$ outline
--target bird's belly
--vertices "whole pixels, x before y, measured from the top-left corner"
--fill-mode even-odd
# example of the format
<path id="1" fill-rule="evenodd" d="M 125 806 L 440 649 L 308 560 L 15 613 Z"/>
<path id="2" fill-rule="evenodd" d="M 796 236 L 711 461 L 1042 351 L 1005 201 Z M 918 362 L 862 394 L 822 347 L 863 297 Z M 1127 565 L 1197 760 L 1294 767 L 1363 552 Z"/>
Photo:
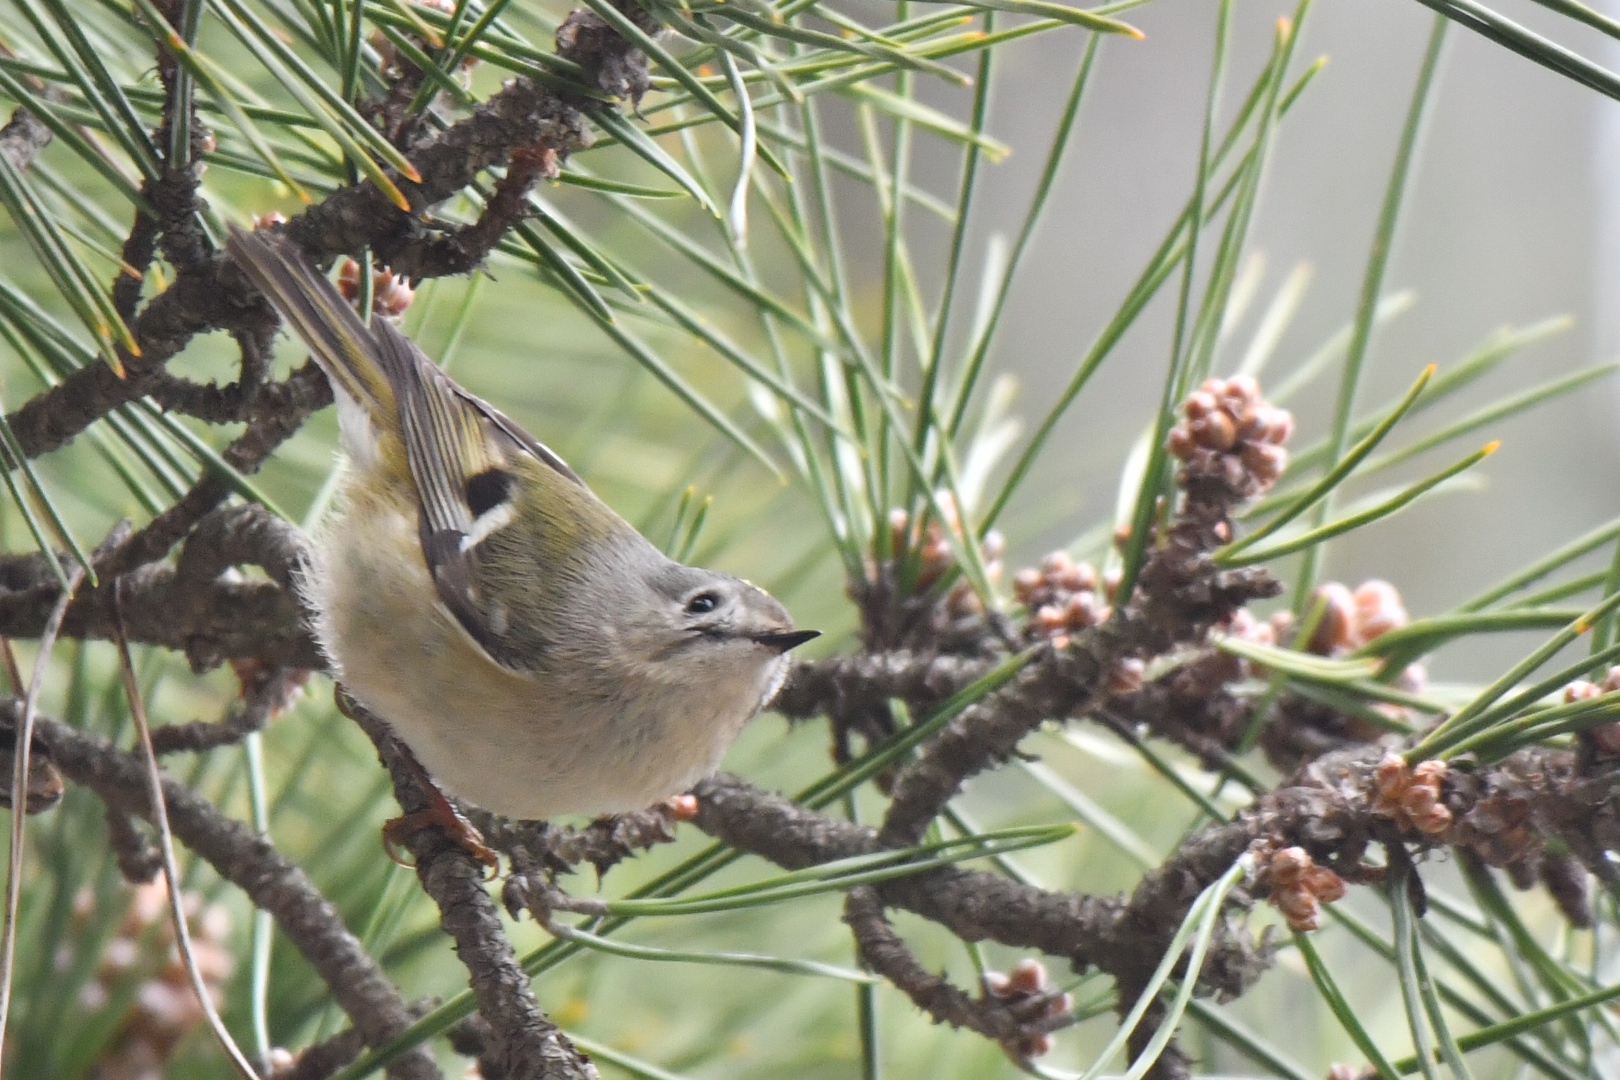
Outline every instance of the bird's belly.
<path id="1" fill-rule="evenodd" d="M 751 704 L 728 708 L 711 701 L 695 711 L 666 702 L 653 714 L 631 702 L 601 703 L 570 692 L 567 679 L 540 676 L 498 694 L 471 684 L 488 677 L 482 656 L 460 656 L 459 641 L 431 662 L 441 692 L 424 695 L 406 690 L 407 685 L 423 686 L 421 668 L 407 674 L 386 657 L 346 664 L 350 691 L 390 722 L 428 771 L 452 793 L 496 813 L 518 818 L 547 818 L 562 814 L 590 815 L 634 811 L 686 789 L 713 770 L 752 710 Z"/>
<path id="2" fill-rule="evenodd" d="M 434 600 L 434 591 L 416 545 L 415 529 L 401 518 L 390 527 L 333 528 L 322 545 L 325 570 L 309 591 L 323 616 L 318 631 L 347 691 L 390 724 L 436 780 L 452 793 L 496 813 L 521 818 L 632 811 L 682 791 L 715 768 L 732 740 L 756 709 L 763 689 L 738 691 L 733 701 L 705 687 L 702 693 L 640 693 L 598 672 L 573 668 L 520 675 L 495 664 Z M 599 693 L 604 683 L 615 688 L 610 695 Z"/>
<path id="3" fill-rule="evenodd" d="M 400 722 L 401 732 L 430 772 L 454 793 L 497 813 L 519 818 L 547 818 L 562 814 L 593 815 L 636 811 L 684 790 L 714 769 L 745 718 L 710 715 L 670 724 L 669 717 L 636 721 L 625 715 L 602 716 L 587 709 L 567 710 L 542 690 L 527 708 L 512 701 L 487 714 L 464 713 L 453 726 Z"/>

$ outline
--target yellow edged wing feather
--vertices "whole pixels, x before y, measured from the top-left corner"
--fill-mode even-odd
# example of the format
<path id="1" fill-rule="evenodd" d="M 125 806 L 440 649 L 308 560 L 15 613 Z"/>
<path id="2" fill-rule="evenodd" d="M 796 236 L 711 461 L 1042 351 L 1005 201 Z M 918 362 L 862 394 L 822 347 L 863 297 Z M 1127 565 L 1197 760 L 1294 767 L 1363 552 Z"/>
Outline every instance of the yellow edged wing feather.
<path id="1" fill-rule="evenodd" d="M 227 242 L 228 252 L 311 351 L 312 356 L 337 389 L 362 406 L 378 427 L 392 429 L 395 410 L 394 393 L 389 380 L 372 355 L 370 331 L 336 289 L 285 243 L 262 234 L 247 232 L 231 225 Z"/>
<path id="2" fill-rule="evenodd" d="M 560 458 L 501 413 L 455 384 L 421 350 L 383 318 L 368 328 L 334 287 L 289 244 L 273 235 L 231 228 L 228 251 L 308 347 L 337 390 L 360 404 L 379 433 L 390 433 L 402 444 L 420 514 L 419 535 L 422 551 L 441 602 L 495 661 L 510 663 L 500 636 L 488 623 L 479 591 L 479 544 L 512 520 L 510 464 L 520 455 L 536 458 L 574 484 L 583 484 Z"/>

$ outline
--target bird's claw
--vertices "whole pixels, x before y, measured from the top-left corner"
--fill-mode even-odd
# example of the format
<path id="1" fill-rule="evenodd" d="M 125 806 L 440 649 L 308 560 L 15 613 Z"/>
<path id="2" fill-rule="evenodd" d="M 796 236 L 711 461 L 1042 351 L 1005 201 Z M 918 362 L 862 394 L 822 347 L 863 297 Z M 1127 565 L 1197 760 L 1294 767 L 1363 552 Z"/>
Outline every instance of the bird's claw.
<path id="1" fill-rule="evenodd" d="M 435 827 L 441 828 L 449 840 L 486 868 L 485 880 L 493 880 L 498 870 L 499 860 L 496 852 L 485 844 L 482 834 L 437 790 L 429 790 L 430 808 L 391 819 L 383 824 L 382 841 L 386 855 L 397 864 L 413 869 L 415 864 L 402 858 L 398 850 L 414 834 L 424 829 Z"/>

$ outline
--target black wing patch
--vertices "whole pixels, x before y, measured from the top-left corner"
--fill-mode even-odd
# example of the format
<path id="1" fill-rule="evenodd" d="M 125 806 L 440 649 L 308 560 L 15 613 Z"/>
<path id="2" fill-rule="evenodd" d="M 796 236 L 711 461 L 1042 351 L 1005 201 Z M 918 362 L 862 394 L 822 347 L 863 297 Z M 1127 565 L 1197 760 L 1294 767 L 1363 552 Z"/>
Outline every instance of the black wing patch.
<path id="1" fill-rule="evenodd" d="M 509 472 L 500 468 L 492 468 L 467 478 L 466 487 L 466 501 L 475 519 L 482 516 L 507 501 L 514 489 L 516 478 Z"/>

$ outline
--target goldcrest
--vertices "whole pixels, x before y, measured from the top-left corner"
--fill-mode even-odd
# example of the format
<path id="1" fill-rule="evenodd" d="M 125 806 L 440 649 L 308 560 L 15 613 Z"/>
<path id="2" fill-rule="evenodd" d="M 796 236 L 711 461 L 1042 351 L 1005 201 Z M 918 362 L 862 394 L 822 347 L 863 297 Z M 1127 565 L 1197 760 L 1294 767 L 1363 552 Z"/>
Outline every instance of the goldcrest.
<path id="1" fill-rule="evenodd" d="M 727 747 L 785 678 L 788 651 L 818 634 L 795 629 L 784 607 L 764 591 L 732 576 L 673 562 L 591 492 L 561 459 L 496 409 L 458 386 L 383 317 L 366 326 L 328 280 L 279 237 L 232 229 L 228 251 L 311 351 L 333 388 L 349 471 L 335 511 L 315 536 L 315 557 L 301 589 L 335 678 L 360 702 L 390 723 L 430 773 L 452 793 L 497 813 L 522 818 L 634 811 L 687 788 L 716 768 Z"/>

